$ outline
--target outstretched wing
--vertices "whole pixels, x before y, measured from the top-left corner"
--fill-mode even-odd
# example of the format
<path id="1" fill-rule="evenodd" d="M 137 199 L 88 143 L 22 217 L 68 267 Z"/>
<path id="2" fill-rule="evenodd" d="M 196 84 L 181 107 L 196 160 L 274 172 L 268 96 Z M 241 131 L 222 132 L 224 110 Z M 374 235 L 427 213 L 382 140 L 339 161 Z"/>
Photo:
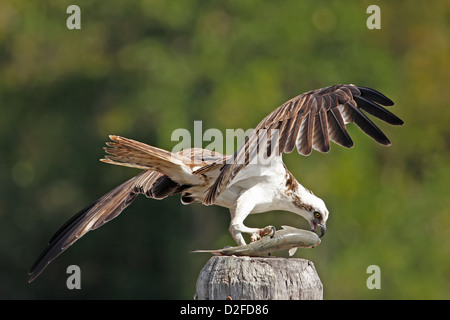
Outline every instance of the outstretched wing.
<path id="1" fill-rule="evenodd" d="M 236 152 L 223 168 L 218 178 L 208 191 L 203 204 L 209 205 L 213 203 L 217 197 L 231 182 L 240 170 L 246 166 L 262 153 L 267 157 L 274 155 L 278 156 L 284 153 L 291 153 L 295 146 L 300 154 L 307 156 L 315 149 L 321 152 L 328 152 L 330 148 L 330 140 L 342 146 L 349 148 L 353 146 L 353 142 L 346 129 L 346 124 L 353 122 L 378 143 L 385 145 L 392 144 L 385 135 L 368 117 L 362 110 L 392 125 L 402 125 L 403 121 L 380 105 L 389 106 L 394 105 L 393 101 L 377 91 L 369 88 L 352 85 L 336 85 L 311 91 L 292 98 L 279 107 L 262 120 L 244 143 Z"/>
<path id="2" fill-rule="evenodd" d="M 117 187 L 90 205 L 79 212 L 64 224 L 54 235 L 50 240 L 48 245 L 31 268 L 29 275 L 29 282 L 33 281 L 46 267 L 53 260 L 75 242 L 88 232 L 97 228 L 116 217 L 141 193 L 151 198 L 163 198 L 175 192 L 179 185 L 171 180 L 166 176 L 158 172 L 147 170 L 132 178 Z"/>

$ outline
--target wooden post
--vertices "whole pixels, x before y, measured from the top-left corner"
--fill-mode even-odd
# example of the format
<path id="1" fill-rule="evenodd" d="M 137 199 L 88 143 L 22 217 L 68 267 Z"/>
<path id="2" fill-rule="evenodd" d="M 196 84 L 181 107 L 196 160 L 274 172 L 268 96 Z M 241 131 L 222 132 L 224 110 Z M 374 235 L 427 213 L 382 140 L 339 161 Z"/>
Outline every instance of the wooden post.
<path id="1" fill-rule="evenodd" d="M 223 299 L 244 300 L 323 300 L 323 287 L 313 263 L 309 260 L 297 258 L 262 257 L 212 256 L 202 269 L 197 280 L 195 300 L 219 300 Z"/>

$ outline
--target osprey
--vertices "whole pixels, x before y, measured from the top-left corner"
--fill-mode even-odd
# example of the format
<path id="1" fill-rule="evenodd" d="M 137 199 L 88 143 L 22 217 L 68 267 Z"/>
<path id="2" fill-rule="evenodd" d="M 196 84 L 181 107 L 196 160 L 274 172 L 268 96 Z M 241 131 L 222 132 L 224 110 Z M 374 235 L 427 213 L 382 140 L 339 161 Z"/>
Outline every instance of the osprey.
<path id="1" fill-rule="evenodd" d="M 162 199 L 175 194 L 180 194 L 182 204 L 188 204 L 195 201 L 208 205 L 217 205 L 229 208 L 231 217 L 229 231 L 238 245 L 245 245 L 243 233 L 251 234 L 251 241 L 258 240 L 260 236 L 274 232 L 274 227 L 255 228 L 244 226 L 244 221 L 249 214 L 277 210 L 284 210 L 298 214 L 308 221 L 313 232 L 319 227 L 323 237 L 329 213 L 324 202 L 299 183 L 283 163 L 282 154 L 291 152 L 296 147 L 301 155 L 308 156 L 313 149 L 324 153 L 330 151 L 330 141 L 347 148 L 353 147 L 353 142 L 346 129 L 346 124 L 354 123 L 378 143 L 388 146 L 392 143 L 385 135 L 367 116 L 364 111 L 392 125 L 402 125 L 403 121 L 381 106 L 392 106 L 394 102 L 379 92 L 369 88 L 352 85 L 335 85 L 301 94 L 285 102 L 262 120 L 233 155 L 227 155 L 199 148 L 193 148 L 174 153 L 133 140 L 113 135 L 104 150 L 108 153 L 102 161 L 107 163 L 143 169 L 141 173 L 125 182 L 79 212 L 64 224 L 50 240 L 48 245 L 31 268 L 29 281 L 34 280 L 50 262 L 89 231 L 96 229 L 117 216 L 140 194 L 155 199 Z"/>

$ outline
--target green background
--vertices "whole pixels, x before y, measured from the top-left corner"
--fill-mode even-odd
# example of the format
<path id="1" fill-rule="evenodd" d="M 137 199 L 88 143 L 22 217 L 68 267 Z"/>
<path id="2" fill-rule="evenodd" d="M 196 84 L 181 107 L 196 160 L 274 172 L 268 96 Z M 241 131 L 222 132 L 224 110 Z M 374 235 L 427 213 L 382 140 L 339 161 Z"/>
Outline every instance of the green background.
<path id="1" fill-rule="evenodd" d="M 27 272 L 53 233 L 72 215 L 139 171 L 99 163 L 108 134 L 122 135 L 170 150 L 178 143 L 170 140 L 172 131 L 178 128 L 193 130 L 193 120 L 203 120 L 203 129 L 251 128 L 276 107 L 297 94 L 333 84 L 349 83 L 376 88 L 397 103 L 391 110 L 405 121 L 403 128 L 379 124 L 394 144 L 388 148 L 378 145 L 352 125 L 348 127 L 356 146 L 348 150 L 332 144 L 331 152 L 303 157 L 294 152 L 284 157 L 286 164 L 301 183 L 326 201 L 330 214 L 327 234 L 318 248 L 298 251 L 294 256 L 312 259 L 324 284 L 324 299 L 450 299 L 450 125 L 450 74 L 450 6 L 448 0 L 420 1 L 380 1 L 382 30 L 368 30 L 366 8 L 375 1 L 186 1 L 76 1 L 81 9 L 81 30 L 69 30 L 66 25 L 68 1 L 32 1 L 20 0 L 0 2 L 0 299 L 192 299 L 197 277 L 209 255 L 191 254 L 190 250 L 222 247 L 234 243 L 228 232 L 229 214 L 225 208 L 181 204 L 178 197 L 157 201 L 140 197 L 117 219 L 83 238 L 53 262 L 35 282 L 27 284 Z M 273 212 L 250 216 L 246 221 L 248 226 L 282 225 L 305 226 L 303 219 L 291 213 Z M 66 289 L 66 268 L 73 263 L 81 267 L 81 290 Z M 369 290 L 366 285 L 369 265 L 381 267 L 381 290 Z"/>

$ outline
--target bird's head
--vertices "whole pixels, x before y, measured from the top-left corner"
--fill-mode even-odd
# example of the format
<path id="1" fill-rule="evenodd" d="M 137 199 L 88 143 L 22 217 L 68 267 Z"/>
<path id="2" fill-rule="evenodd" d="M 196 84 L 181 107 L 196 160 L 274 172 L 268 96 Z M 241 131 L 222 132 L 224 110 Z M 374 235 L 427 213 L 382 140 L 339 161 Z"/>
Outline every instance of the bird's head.
<path id="1" fill-rule="evenodd" d="M 311 228 L 312 231 L 316 232 L 318 226 L 320 228 L 321 232 L 321 233 L 319 237 L 321 237 L 325 234 L 326 230 L 326 222 L 328 218 L 328 212 L 325 207 L 325 211 L 321 211 L 320 209 L 315 209 L 310 213 L 312 213 L 312 217 L 308 220 L 310 224 Z"/>
<path id="2" fill-rule="evenodd" d="M 326 222 L 329 216 L 329 212 L 323 200 L 314 195 L 311 191 L 305 189 L 305 192 L 302 192 L 297 198 L 295 202 L 295 206 L 299 209 L 298 213 L 306 219 L 309 223 L 311 227 L 311 231 L 316 232 L 319 227 L 321 232 L 320 237 L 321 237 L 325 234 L 326 230 Z"/>

